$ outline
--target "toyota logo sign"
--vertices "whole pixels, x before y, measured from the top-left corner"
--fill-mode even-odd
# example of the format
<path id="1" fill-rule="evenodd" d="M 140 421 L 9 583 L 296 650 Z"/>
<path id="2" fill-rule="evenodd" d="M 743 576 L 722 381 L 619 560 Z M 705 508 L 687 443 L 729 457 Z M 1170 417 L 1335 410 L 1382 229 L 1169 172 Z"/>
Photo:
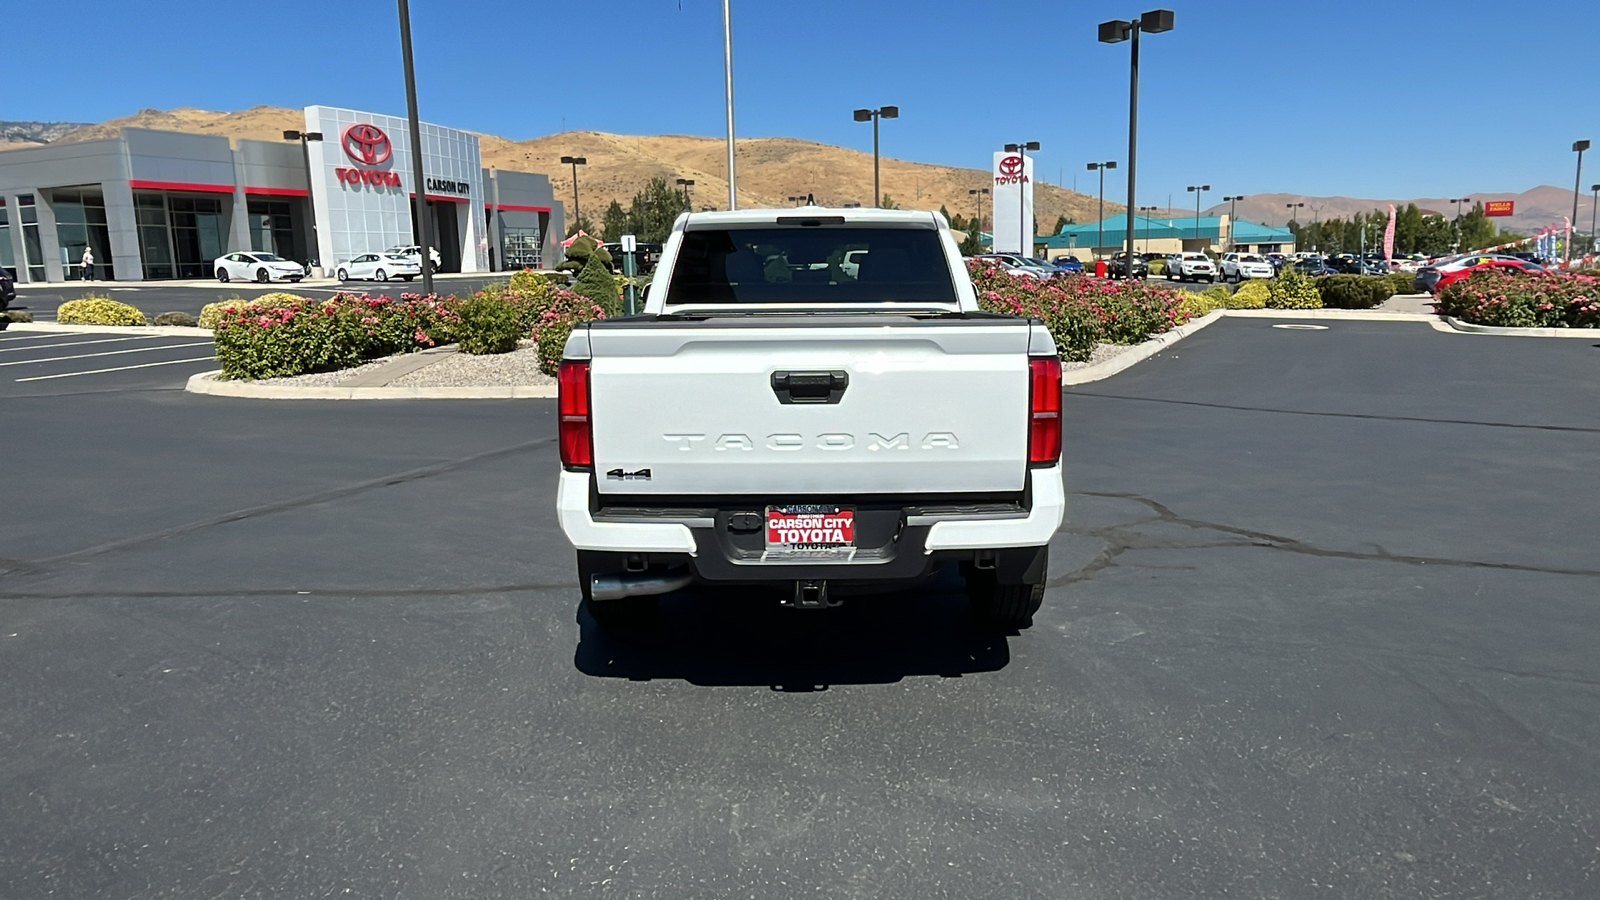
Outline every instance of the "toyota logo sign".
<path id="1" fill-rule="evenodd" d="M 1013 155 L 1002 158 L 999 164 L 999 168 L 1002 174 L 1008 176 L 1015 176 L 1021 174 L 1023 170 L 1023 158 L 1017 155 Z"/>
<path id="2" fill-rule="evenodd" d="M 355 162 L 367 165 L 378 165 L 390 159 L 392 150 L 390 139 L 382 129 L 370 124 L 355 124 L 346 129 L 341 142 L 345 152 Z"/>

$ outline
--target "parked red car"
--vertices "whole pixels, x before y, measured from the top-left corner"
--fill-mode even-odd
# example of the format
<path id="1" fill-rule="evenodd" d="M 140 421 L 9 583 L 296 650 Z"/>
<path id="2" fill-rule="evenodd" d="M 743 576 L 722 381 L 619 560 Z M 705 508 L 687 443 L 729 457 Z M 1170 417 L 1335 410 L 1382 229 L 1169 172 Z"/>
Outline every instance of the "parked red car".
<path id="1" fill-rule="evenodd" d="M 1451 271 L 1443 271 L 1429 293 L 1437 294 L 1439 290 L 1476 272 L 1488 270 L 1501 270 L 1511 273 L 1534 274 L 1548 271 L 1541 266 L 1519 259 L 1499 258 L 1487 260 L 1478 264 Z"/>

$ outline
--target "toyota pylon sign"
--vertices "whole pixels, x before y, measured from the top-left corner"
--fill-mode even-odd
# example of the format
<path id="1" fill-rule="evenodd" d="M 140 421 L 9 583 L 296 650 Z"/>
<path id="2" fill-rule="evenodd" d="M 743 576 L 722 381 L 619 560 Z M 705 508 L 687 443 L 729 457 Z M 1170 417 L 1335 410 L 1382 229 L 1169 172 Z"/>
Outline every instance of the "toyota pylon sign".
<path id="1" fill-rule="evenodd" d="M 992 173 L 994 181 L 992 189 L 994 252 L 1014 253 L 1027 256 L 1032 253 L 1034 203 L 1033 198 L 1033 174 L 1034 160 L 1018 152 L 1000 151 L 994 153 Z"/>

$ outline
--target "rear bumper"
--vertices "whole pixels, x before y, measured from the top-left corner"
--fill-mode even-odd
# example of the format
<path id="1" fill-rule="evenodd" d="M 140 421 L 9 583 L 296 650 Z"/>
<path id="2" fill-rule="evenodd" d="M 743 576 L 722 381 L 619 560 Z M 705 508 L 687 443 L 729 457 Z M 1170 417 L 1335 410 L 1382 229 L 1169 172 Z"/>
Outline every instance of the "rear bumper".
<path id="1" fill-rule="evenodd" d="M 687 562 L 702 580 L 740 582 L 827 579 L 847 581 L 899 581 L 923 577 L 944 560 L 989 560 L 987 552 L 1046 546 L 1064 519 L 1065 495 L 1060 465 L 1030 470 L 1027 506 L 981 505 L 872 510 L 883 537 L 875 548 L 864 545 L 850 561 L 768 561 L 752 548 L 751 538 L 730 536 L 729 510 L 738 505 L 758 509 L 761 503 L 731 497 L 729 507 L 703 510 L 632 510 L 627 514 L 597 513 L 588 472 L 561 472 L 558 490 L 558 520 L 569 541 L 580 551 L 649 555 L 649 565 Z"/>

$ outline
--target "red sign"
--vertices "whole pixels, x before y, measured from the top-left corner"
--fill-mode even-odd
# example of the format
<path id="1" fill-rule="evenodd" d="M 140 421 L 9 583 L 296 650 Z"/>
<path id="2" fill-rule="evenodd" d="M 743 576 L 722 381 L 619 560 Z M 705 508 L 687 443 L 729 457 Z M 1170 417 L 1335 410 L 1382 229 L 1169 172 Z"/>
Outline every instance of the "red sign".
<path id="1" fill-rule="evenodd" d="M 1014 176 L 1022 173 L 1024 166 L 1023 158 L 1017 155 L 1001 158 L 999 165 L 1001 174 L 1009 176 Z"/>
<path id="2" fill-rule="evenodd" d="M 336 167 L 335 171 L 338 182 L 353 185 L 368 184 L 384 187 L 401 187 L 401 182 L 399 172 L 384 170 L 366 170 Z"/>
<path id="3" fill-rule="evenodd" d="M 1497 217 L 1510 216 L 1514 215 L 1514 201 L 1506 200 L 1498 201 L 1486 201 L 1484 204 L 1484 215 L 1488 217 Z"/>
<path id="4" fill-rule="evenodd" d="M 854 544 L 854 510 L 849 509 L 808 507 L 768 507 L 766 514 L 766 540 L 768 547 L 796 550 L 808 550 L 847 547 Z"/>
<path id="5" fill-rule="evenodd" d="M 390 139 L 382 129 L 370 124 L 355 124 L 346 129 L 341 141 L 344 151 L 353 161 L 366 165 L 378 165 L 389 160 L 392 150 Z"/>

